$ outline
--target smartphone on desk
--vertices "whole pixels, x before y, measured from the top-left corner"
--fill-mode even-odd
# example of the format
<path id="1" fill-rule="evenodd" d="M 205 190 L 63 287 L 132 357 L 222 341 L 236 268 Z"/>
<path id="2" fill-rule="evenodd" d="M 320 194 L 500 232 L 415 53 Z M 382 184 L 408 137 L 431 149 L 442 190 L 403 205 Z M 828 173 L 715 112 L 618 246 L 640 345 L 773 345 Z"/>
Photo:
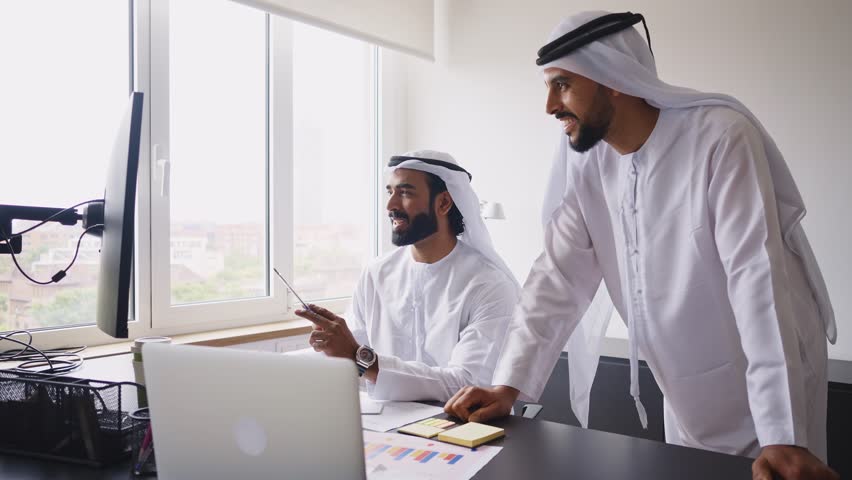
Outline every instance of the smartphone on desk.
<path id="1" fill-rule="evenodd" d="M 298 300 L 302 306 L 305 310 L 313 312 L 313 310 L 307 305 L 293 288 L 280 273 L 277 268 L 273 268 L 274 272 L 278 277 L 294 295 Z"/>

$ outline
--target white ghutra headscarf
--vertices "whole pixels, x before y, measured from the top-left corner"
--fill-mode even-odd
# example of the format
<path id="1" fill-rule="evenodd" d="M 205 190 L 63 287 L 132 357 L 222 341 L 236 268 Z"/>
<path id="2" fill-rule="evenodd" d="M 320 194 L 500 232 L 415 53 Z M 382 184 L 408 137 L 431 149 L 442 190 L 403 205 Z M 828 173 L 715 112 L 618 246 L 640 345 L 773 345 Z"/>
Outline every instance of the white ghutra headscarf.
<path id="1" fill-rule="evenodd" d="M 476 250 L 498 269 L 507 275 L 515 287 L 516 293 L 520 293 L 520 285 L 508 267 L 494 248 L 487 228 L 480 214 L 480 202 L 471 185 L 472 176 L 456 162 L 452 156 L 443 152 L 427 150 L 415 151 L 392 157 L 387 168 L 388 174 L 399 168 L 417 170 L 434 174 L 443 180 L 454 203 L 463 216 L 465 229 L 458 239 Z"/>
<path id="2" fill-rule="evenodd" d="M 702 92 L 667 84 L 658 78 L 654 58 L 648 45 L 635 28 L 627 28 L 582 46 L 561 57 L 549 60 L 540 66 L 541 70 L 554 67 L 578 74 L 619 92 L 644 99 L 652 106 L 662 109 L 704 106 L 727 106 L 746 116 L 762 134 L 776 197 L 778 214 L 785 244 L 801 258 L 830 343 L 836 342 L 836 325 L 826 286 L 809 243 L 800 223 L 806 212 L 804 203 L 781 152 L 756 117 L 739 101 L 728 95 Z M 589 395 L 597 366 L 601 339 L 605 333 L 614 307 L 603 281 L 591 305 L 567 343 L 572 408 L 583 426 L 588 427 Z M 582 155 L 569 149 L 567 136 L 560 131 L 558 148 L 555 154 L 542 210 L 542 221 L 545 228 L 560 205 L 567 188 L 567 164 Z M 609 14 L 600 10 L 577 14 L 562 21 L 550 35 L 548 42 L 553 42 L 593 20 Z M 631 394 L 635 399 L 643 426 L 648 426 L 639 398 L 638 373 L 638 351 L 634 335 L 630 335 Z"/>

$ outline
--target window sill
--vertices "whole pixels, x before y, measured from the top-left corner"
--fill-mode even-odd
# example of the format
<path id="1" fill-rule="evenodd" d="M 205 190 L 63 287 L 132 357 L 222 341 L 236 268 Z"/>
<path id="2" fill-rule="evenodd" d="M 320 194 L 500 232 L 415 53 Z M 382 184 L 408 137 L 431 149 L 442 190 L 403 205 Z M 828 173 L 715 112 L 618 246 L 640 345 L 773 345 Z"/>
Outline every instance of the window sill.
<path id="1" fill-rule="evenodd" d="M 279 315 L 270 315 L 231 320 L 224 322 L 201 324 L 152 327 L 148 327 L 142 319 L 130 325 L 129 339 L 116 339 L 104 334 L 94 325 L 71 326 L 34 332 L 32 346 L 41 349 L 62 349 L 78 345 L 88 346 L 80 355 L 84 358 L 96 358 L 129 353 L 134 339 L 147 336 L 167 336 L 172 338 L 175 343 L 213 346 L 227 346 L 306 334 L 312 329 L 310 322 L 297 317 L 289 307 L 287 314 Z M 351 301 L 348 297 L 314 302 L 339 315 L 343 315 Z M 0 342 L 0 352 L 6 348 L 5 342 Z M 0 368 L 4 368 L 5 364 L 0 364 Z"/>
<path id="2" fill-rule="evenodd" d="M 203 332 L 175 335 L 171 336 L 174 344 L 185 344 L 221 347 L 306 334 L 310 332 L 312 328 L 310 322 L 299 319 L 295 319 L 259 325 L 215 330 Z M 126 354 L 130 352 L 133 341 L 124 342 L 90 347 L 81 352 L 81 356 L 86 359 L 98 358 Z"/>

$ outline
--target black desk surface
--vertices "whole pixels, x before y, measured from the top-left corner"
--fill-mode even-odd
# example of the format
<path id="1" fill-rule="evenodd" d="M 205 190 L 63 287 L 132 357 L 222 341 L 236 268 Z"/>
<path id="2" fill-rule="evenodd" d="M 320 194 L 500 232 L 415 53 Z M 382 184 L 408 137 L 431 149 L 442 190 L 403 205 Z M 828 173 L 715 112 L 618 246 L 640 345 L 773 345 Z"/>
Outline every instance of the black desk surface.
<path id="1" fill-rule="evenodd" d="M 665 444 L 659 442 L 592 430 L 551 422 L 512 416 L 491 423 L 506 429 L 506 438 L 491 443 L 505 448 L 476 475 L 475 479 L 543 479 L 618 480 L 622 479 L 655 480 L 751 479 L 751 459 Z M 129 462 L 101 469 L 71 464 L 0 454 L 0 480 L 50 479 L 55 480 L 112 480 L 138 478 L 131 475 Z M 134 378 L 129 354 L 86 362 L 84 369 L 74 373 L 75 376 L 119 381 Z"/>
<path id="2" fill-rule="evenodd" d="M 751 459 L 664 444 L 658 442 L 591 430 L 550 422 L 512 416 L 492 423 L 506 429 L 507 437 L 491 444 L 503 446 L 503 450 L 474 477 L 478 479 L 528 479 L 571 478 L 585 480 L 651 479 L 656 480 L 751 479 Z M 129 463 L 100 470 L 82 466 L 4 455 L 0 455 L 0 479 L 112 480 L 133 478 L 129 471 Z"/>

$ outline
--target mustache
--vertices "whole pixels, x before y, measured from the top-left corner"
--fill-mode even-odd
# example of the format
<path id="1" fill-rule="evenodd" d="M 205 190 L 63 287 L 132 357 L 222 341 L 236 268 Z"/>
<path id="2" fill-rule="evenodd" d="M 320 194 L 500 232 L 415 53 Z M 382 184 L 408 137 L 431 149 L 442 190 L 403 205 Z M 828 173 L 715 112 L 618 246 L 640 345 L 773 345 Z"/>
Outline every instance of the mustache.
<path id="1" fill-rule="evenodd" d="M 566 117 L 569 117 L 575 120 L 579 121 L 578 117 L 572 113 L 571 113 L 567 111 L 561 111 L 554 114 L 555 118 L 560 120 Z"/>
<path id="2" fill-rule="evenodd" d="M 388 217 L 391 219 L 400 219 L 408 221 L 409 220 L 409 216 L 403 212 L 399 211 L 392 211 L 388 213 Z"/>

